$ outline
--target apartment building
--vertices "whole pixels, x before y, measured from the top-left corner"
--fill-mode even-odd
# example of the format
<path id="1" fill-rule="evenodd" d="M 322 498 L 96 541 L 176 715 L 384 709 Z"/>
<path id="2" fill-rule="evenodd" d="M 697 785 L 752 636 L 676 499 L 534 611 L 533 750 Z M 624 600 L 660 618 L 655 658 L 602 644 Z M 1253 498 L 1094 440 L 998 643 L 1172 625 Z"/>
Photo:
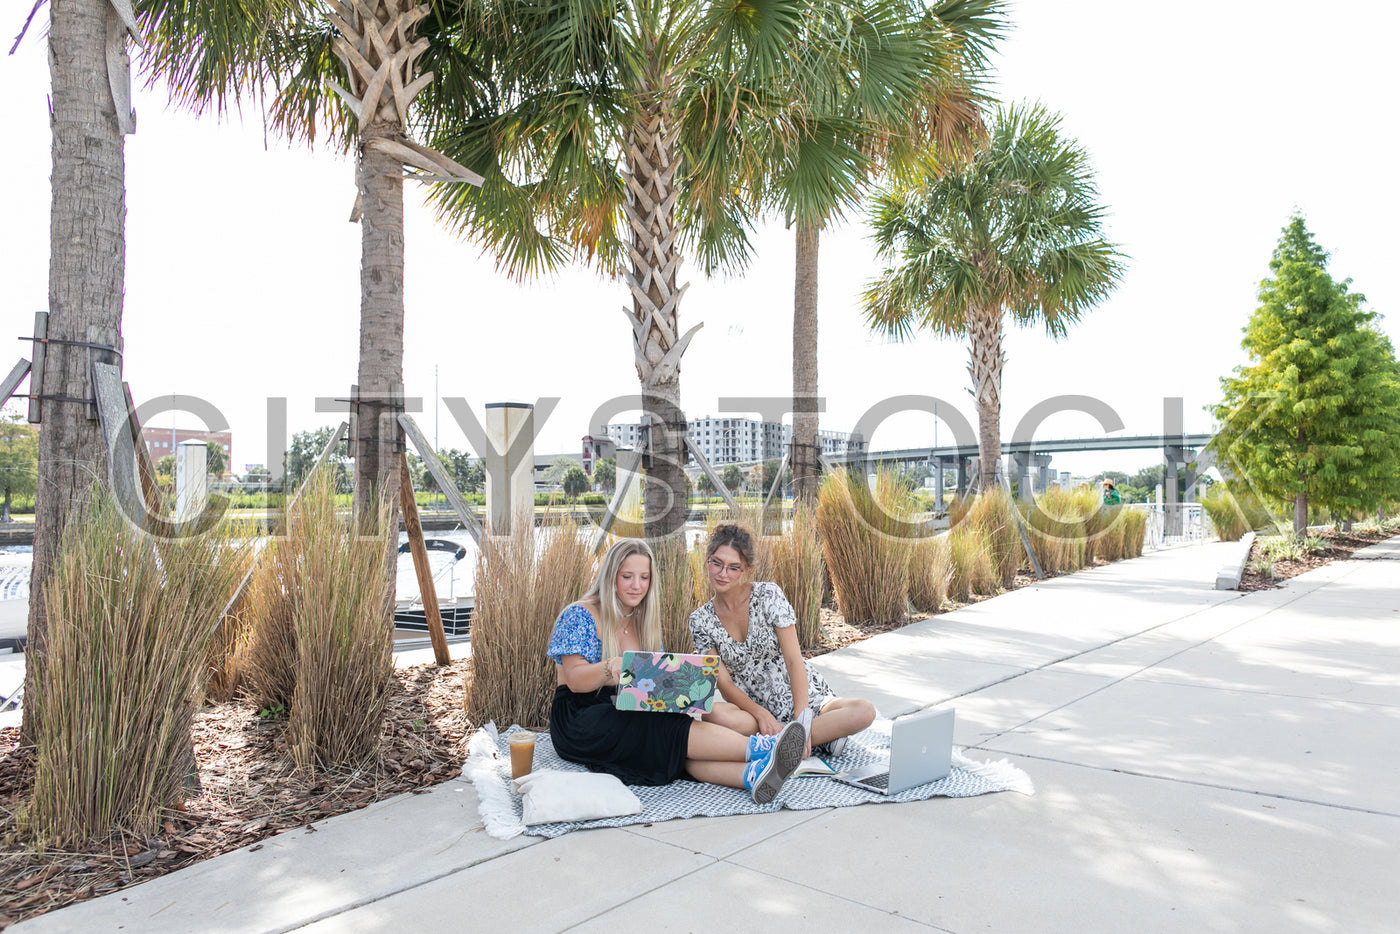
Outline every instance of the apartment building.
<path id="1" fill-rule="evenodd" d="M 688 421 L 688 435 L 700 449 L 711 466 L 721 466 L 733 463 L 752 463 L 781 458 L 787 450 L 791 437 L 791 425 L 743 418 L 705 416 Z M 861 445 L 848 434 L 830 431 L 819 431 L 819 441 L 823 455 L 838 456 L 858 449 Z M 637 447 L 641 436 L 640 426 L 635 423 L 609 423 L 603 430 L 619 449 Z"/>

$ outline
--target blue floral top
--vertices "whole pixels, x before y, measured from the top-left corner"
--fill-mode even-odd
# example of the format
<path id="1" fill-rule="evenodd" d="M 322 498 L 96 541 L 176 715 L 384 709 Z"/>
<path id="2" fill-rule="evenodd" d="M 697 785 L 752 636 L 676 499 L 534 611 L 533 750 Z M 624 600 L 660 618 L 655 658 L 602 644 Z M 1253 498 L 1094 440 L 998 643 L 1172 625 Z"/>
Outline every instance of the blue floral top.
<path id="1" fill-rule="evenodd" d="M 581 605 L 572 605 L 564 609 L 556 621 L 547 652 L 551 660 L 557 664 L 561 663 L 564 656 L 575 654 L 582 656 L 586 662 L 595 663 L 602 660 L 602 645 L 597 633 L 597 625 L 590 613 Z"/>

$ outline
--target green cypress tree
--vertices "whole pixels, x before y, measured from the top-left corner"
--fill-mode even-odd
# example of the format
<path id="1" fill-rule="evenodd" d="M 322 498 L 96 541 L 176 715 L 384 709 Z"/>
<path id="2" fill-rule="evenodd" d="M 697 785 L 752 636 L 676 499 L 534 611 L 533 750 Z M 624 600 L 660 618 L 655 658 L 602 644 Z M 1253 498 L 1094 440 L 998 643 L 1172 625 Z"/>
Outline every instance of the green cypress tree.
<path id="1" fill-rule="evenodd" d="M 1309 503 L 1345 518 L 1400 499 L 1400 457 L 1393 442 L 1400 430 L 1400 372 L 1391 343 L 1376 327 L 1377 314 L 1363 310 L 1364 295 L 1349 292 L 1350 280 L 1335 281 L 1326 271 L 1327 254 L 1313 241 L 1300 214 L 1292 216 L 1269 262 L 1273 276 L 1260 283 L 1259 306 L 1244 329 L 1243 346 L 1252 361 L 1222 380 L 1224 399 L 1212 412 L 1223 425 L 1212 442 L 1219 458 L 1268 500 L 1294 505 L 1294 534 L 1305 535 Z"/>

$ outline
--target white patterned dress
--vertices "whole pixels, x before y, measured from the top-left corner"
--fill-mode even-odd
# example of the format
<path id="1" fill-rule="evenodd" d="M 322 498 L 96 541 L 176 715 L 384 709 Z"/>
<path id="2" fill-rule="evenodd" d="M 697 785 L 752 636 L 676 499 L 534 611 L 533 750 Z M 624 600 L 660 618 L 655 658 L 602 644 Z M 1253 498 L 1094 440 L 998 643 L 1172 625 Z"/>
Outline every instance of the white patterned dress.
<path id="1" fill-rule="evenodd" d="M 794 719 L 793 697 L 787 669 L 778 642 L 776 629 L 796 625 L 795 614 L 780 587 L 770 582 L 754 582 L 749 601 L 749 627 L 746 641 L 738 642 L 726 631 L 715 610 L 712 599 L 689 616 L 689 625 L 696 651 L 703 654 L 718 654 L 728 669 L 737 687 L 781 722 Z M 808 705 L 815 715 L 835 695 L 820 673 L 804 660 L 808 684 Z"/>

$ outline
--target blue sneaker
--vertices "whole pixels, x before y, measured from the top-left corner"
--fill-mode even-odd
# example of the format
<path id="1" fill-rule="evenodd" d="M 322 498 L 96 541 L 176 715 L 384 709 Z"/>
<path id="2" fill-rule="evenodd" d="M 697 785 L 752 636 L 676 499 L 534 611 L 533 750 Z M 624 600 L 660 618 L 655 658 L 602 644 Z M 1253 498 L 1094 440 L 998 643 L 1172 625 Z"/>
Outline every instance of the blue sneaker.
<path id="1" fill-rule="evenodd" d="M 753 734 L 749 738 L 746 756 L 747 761 L 751 762 L 767 758 L 776 744 L 780 734 L 772 735 Z"/>
<path id="2" fill-rule="evenodd" d="M 745 769 L 743 779 L 745 787 L 750 790 L 754 803 L 762 805 L 774 800 L 790 775 L 801 762 L 806 746 L 806 730 L 800 723 L 794 722 L 789 724 L 775 737 L 761 737 L 772 742 L 760 744 L 767 747 L 767 753 L 760 752 L 756 758 L 752 758 Z M 751 741 L 750 748 L 751 753 L 758 746 Z"/>

